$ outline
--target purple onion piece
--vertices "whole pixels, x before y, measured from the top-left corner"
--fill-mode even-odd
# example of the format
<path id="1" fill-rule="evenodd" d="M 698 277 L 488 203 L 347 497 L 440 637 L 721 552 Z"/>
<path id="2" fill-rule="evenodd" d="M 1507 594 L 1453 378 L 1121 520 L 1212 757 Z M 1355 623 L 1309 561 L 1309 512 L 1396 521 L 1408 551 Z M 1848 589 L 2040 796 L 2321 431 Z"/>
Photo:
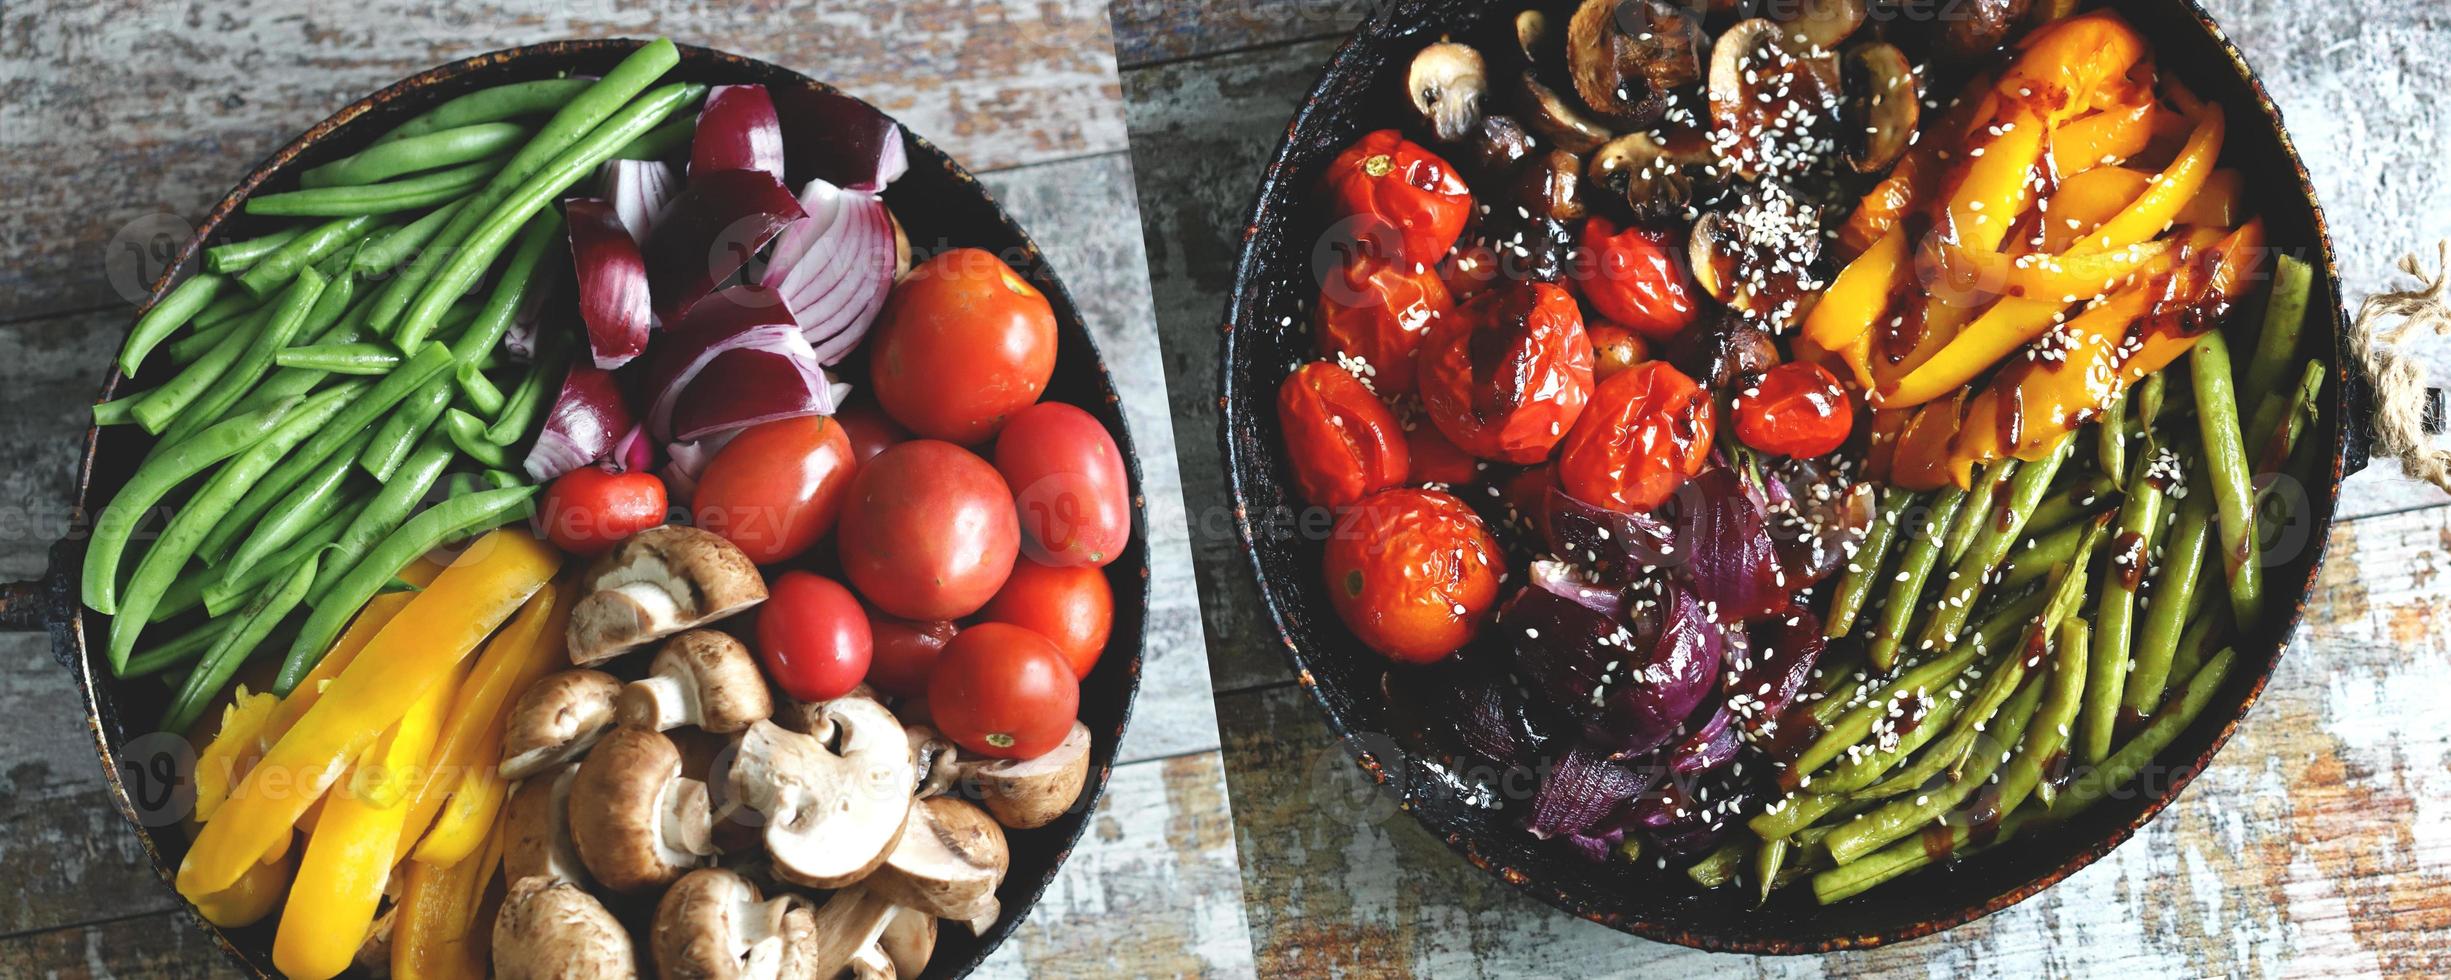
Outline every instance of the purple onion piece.
<path id="1" fill-rule="evenodd" d="M 781 123 L 791 181 L 797 182 L 815 178 L 849 189 L 872 192 L 880 191 L 908 168 L 904 136 L 899 126 L 870 105 L 832 90 L 794 86 L 771 91 Z"/>
<path id="2" fill-rule="evenodd" d="M 1586 738 L 1624 759 L 1650 750 L 1668 741 L 1714 686 L 1722 651 L 1722 634 L 1690 593 L 1670 585 L 1665 590 L 1637 589 L 1632 616 L 1641 629 L 1627 629 L 1620 621 L 1544 589 L 1527 586 L 1510 599 L 1499 616 L 1499 634 L 1510 642 L 1518 669 L 1534 690 L 1583 727 Z"/>
<path id="3" fill-rule="evenodd" d="M 1791 501 L 1784 506 L 1775 501 L 1766 516 L 1769 533 L 1789 588 L 1802 589 L 1821 582 L 1842 566 L 1868 533 L 1876 507 L 1875 491 L 1869 483 L 1837 485 L 1813 482 L 1785 495 Z M 1775 480 L 1769 486 L 1781 486 Z"/>
<path id="4" fill-rule="evenodd" d="M 1759 504 L 1732 468 L 1717 467 L 1700 474 L 1677 495 L 1678 512 L 1673 523 L 1677 550 L 1683 553 L 1682 571 L 1694 593 L 1711 606 L 1715 619 L 1728 624 L 1765 616 L 1786 609 L 1794 599 L 1794 590 L 1785 580 Z"/>
<path id="5" fill-rule="evenodd" d="M 636 425 L 614 374 L 583 363 L 573 363 L 523 467 L 534 481 L 545 482 L 603 458 L 620 438 Z"/>
<path id="6" fill-rule="evenodd" d="M 1720 768 L 1733 761 L 1742 745 L 1739 729 L 1733 724 L 1734 715 L 1725 700 L 1719 702 L 1703 725 L 1667 750 L 1670 773 L 1681 776 L 1690 776 Z"/>
<path id="7" fill-rule="evenodd" d="M 1581 833 L 1607 822 L 1650 786 L 1657 773 L 1652 769 L 1627 766 L 1610 760 L 1605 748 L 1577 745 L 1562 756 L 1544 779 L 1534 797 L 1525 828 L 1538 839 Z"/>
<path id="8" fill-rule="evenodd" d="M 763 85 L 721 85 L 710 89 L 699 114 L 692 139 L 689 175 L 694 179 L 701 175 L 734 170 L 750 170 L 768 173 L 779 183 L 785 178 L 783 137 L 775 103 Z"/>
<path id="9" fill-rule="evenodd" d="M 604 200 L 583 198 L 565 201 L 571 252 L 578 283 L 578 311 L 584 324 L 592 360 L 596 367 L 611 371 L 644 353 L 655 319 L 651 304 L 649 281 L 640 250 L 615 209 Z"/>
<path id="10" fill-rule="evenodd" d="M 1535 560 L 1530 563 L 1529 574 L 1533 584 L 1553 594 L 1573 601 L 1614 620 L 1622 619 L 1628 610 L 1630 602 L 1625 589 L 1588 581 L 1573 565 L 1551 560 Z"/>
<path id="11" fill-rule="evenodd" d="M 665 322 L 674 321 L 732 276 L 785 227 L 806 215 L 800 204 L 773 175 L 757 170 L 731 170 L 692 175 L 685 189 L 673 199 L 643 251 L 656 317 Z"/>
<path id="12" fill-rule="evenodd" d="M 642 244 L 648 240 L 680 185 L 679 173 L 669 164 L 661 161 L 617 159 L 605 163 L 600 184 L 600 195 L 610 203 L 633 238 Z"/>
<path id="13" fill-rule="evenodd" d="M 615 473 L 638 472 L 652 471 L 655 462 L 653 442 L 647 438 L 643 425 L 633 425 L 613 446 L 601 463 L 608 470 Z"/>
<path id="14" fill-rule="evenodd" d="M 686 505 L 694 495 L 694 489 L 707 464 L 738 434 L 738 430 L 713 435 L 696 441 L 668 444 L 665 448 L 666 464 L 659 473 L 666 486 L 669 499 L 676 504 Z"/>
<path id="15" fill-rule="evenodd" d="M 1594 568 L 1612 581 L 1627 582 L 1650 567 L 1673 564 L 1675 543 L 1670 526 L 1648 515 L 1627 513 L 1598 506 L 1575 497 L 1552 483 L 1545 496 L 1545 513 L 1538 523 L 1553 553 Z"/>
<path id="16" fill-rule="evenodd" d="M 672 425 L 677 439 L 689 441 L 766 422 L 795 417 L 832 414 L 839 405 L 832 382 L 804 346 L 798 351 L 744 347 L 725 351 L 714 358 L 680 398 L 673 412 Z"/>
<path id="17" fill-rule="evenodd" d="M 726 352 L 743 349 L 780 351 L 814 357 L 777 293 L 756 286 L 734 286 L 712 295 L 692 307 L 688 314 L 666 328 L 647 361 L 644 390 L 648 408 L 646 422 L 650 435 L 665 442 L 675 439 L 673 417 L 684 395 L 710 363 Z"/>
<path id="18" fill-rule="evenodd" d="M 811 182 L 803 189 L 800 201 L 807 216 L 793 223 L 776 241 L 772 257 L 759 281 L 779 293 L 825 365 L 839 363 L 862 339 L 880 312 L 900 268 L 901 256 L 893 220 L 883 201 L 873 194 L 843 189 L 821 180 Z"/>
<path id="19" fill-rule="evenodd" d="M 1604 833 L 1593 835 L 1580 833 L 1563 835 L 1560 839 L 1578 856 L 1592 863 L 1605 864 L 1622 843 L 1627 832 L 1623 826 L 1611 826 Z"/>
<path id="20" fill-rule="evenodd" d="M 1819 618 L 1808 609 L 1798 605 L 1771 627 L 1769 640 L 1745 659 L 1731 658 L 1733 680 L 1727 698 L 1747 731 L 1762 735 L 1765 727 L 1780 716 L 1804 688 L 1827 645 Z"/>
<path id="21" fill-rule="evenodd" d="M 1540 712 L 1527 702 L 1517 682 L 1502 672 L 1484 669 L 1460 671 L 1446 679 L 1457 735 L 1464 749 L 1486 760 L 1503 765 L 1529 765 L 1556 739 Z"/>

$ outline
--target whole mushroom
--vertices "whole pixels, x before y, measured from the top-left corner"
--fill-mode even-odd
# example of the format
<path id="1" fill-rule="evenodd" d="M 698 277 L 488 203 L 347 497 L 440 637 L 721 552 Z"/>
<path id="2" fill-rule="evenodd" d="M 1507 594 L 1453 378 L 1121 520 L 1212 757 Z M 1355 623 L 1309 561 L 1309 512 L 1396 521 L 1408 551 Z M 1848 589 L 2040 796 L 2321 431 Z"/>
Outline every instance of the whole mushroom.
<path id="1" fill-rule="evenodd" d="M 582 667 L 608 660 L 632 649 L 723 618 L 763 602 L 768 597 L 765 583 L 751 559 L 721 536 L 690 526 L 666 525 L 643 531 L 625 540 L 590 565 L 583 582 L 585 595 L 574 605 L 566 636 L 572 661 Z"/>
<path id="2" fill-rule="evenodd" d="M 1448 40 L 1425 46 L 1411 62 L 1406 75 L 1407 93 L 1413 107 L 1437 140 L 1448 143 L 1459 141 L 1476 132 L 1481 121 L 1482 103 L 1487 88 L 1485 63 L 1478 51 L 1467 45 Z"/>
<path id="3" fill-rule="evenodd" d="M 807 887 L 836 889 L 860 880 L 884 862 L 903 833 L 916 779 L 906 735 L 894 717 L 872 699 L 846 698 L 826 703 L 829 739 L 789 731 L 769 721 L 754 722 L 741 735 L 725 777 L 731 804 L 753 810 L 763 818 L 762 838 L 777 878 Z"/>
<path id="4" fill-rule="evenodd" d="M 955 797 L 937 796 L 911 802 L 907 826 L 884 863 L 862 882 L 867 889 L 891 901 L 942 918 L 975 909 L 983 899 L 992 898 L 1009 865 L 1009 849 L 1002 827 L 980 807 Z"/>
<path id="5" fill-rule="evenodd" d="M 621 724 L 661 732 L 685 725 L 729 735 L 773 714 L 773 701 L 764 677 L 748 648 L 734 636 L 717 630 L 694 629 L 667 639 L 650 664 L 648 677 L 629 683 L 620 694 L 619 713 Z"/>
<path id="6" fill-rule="evenodd" d="M 601 903 L 574 883 L 530 876 L 511 883 L 493 925 L 491 957 L 494 975 L 501 980 L 606 980 L 636 977 L 639 971 L 629 934 Z"/>
<path id="7" fill-rule="evenodd" d="M 566 763 L 557 768 L 522 779 L 503 807 L 503 859 L 504 879 L 514 881 L 528 877 L 544 877 L 586 885 L 590 879 L 570 834 L 568 820 L 570 791 L 580 767 L 574 763 Z"/>
<path id="8" fill-rule="evenodd" d="M 590 874 L 607 888 L 629 895 L 664 887 L 711 855 L 709 801 L 706 784 L 681 775 L 682 759 L 673 741 L 658 732 L 626 727 L 617 729 L 600 741 L 582 763 L 570 789 L 569 828 L 576 850 Z"/>
<path id="9" fill-rule="evenodd" d="M 650 951 L 659 976 L 668 980 L 729 980 L 815 976 L 816 934 L 813 912 L 804 900 L 790 894 L 766 900 L 749 880 L 730 870 L 704 867 L 683 876 L 666 891 L 657 906 L 651 929 Z"/>
<path id="10" fill-rule="evenodd" d="M 504 723 L 500 772 L 506 780 L 520 780 L 581 757 L 616 721 L 616 701 L 623 685 L 609 674 L 593 670 L 575 669 L 555 672 L 537 680 L 516 700 Z"/>

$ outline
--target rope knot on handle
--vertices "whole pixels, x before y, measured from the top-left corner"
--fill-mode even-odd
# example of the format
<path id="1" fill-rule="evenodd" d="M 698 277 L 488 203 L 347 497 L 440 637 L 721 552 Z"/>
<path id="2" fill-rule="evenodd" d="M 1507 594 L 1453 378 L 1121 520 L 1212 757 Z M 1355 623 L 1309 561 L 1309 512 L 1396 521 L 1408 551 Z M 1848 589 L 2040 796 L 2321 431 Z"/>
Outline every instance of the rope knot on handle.
<path id="1" fill-rule="evenodd" d="M 2427 428 L 2427 393 L 2418 360 L 2396 349 L 2411 333 L 2423 327 L 2439 337 L 2451 335 L 2451 241 L 2438 243 L 2437 261 L 2431 274 L 2422 268 L 2415 252 L 2404 256 L 2397 267 L 2418 282 L 2411 289 L 2379 291 L 2361 303 L 2349 335 L 2351 353 L 2367 371 L 2376 399 L 2376 454 L 2399 458 L 2406 474 L 2451 492 L 2451 451 L 2435 447 Z"/>

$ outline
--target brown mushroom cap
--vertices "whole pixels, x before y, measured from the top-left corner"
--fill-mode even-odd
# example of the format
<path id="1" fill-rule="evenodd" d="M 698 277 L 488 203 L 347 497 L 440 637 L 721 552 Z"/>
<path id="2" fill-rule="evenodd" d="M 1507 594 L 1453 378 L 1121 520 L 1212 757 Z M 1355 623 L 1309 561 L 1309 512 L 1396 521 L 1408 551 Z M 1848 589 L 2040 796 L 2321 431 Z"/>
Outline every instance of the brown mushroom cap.
<path id="1" fill-rule="evenodd" d="M 1699 80 L 1702 70 L 1700 53 L 1706 45 L 1698 20 L 1671 4 L 1652 0 L 1584 0 L 1569 20 L 1565 45 L 1567 65 L 1575 91 L 1594 115 L 1619 128 L 1646 127 L 1658 122 L 1667 111 L 1670 92 Z"/>
<path id="2" fill-rule="evenodd" d="M 764 901 L 755 885 L 735 872 L 718 868 L 701 868 L 683 876 L 668 889 L 658 903 L 651 930 L 651 951 L 659 976 L 668 980 L 729 980 L 752 977 L 791 977 L 804 975 L 784 971 L 785 964 L 807 962 L 813 955 L 813 926 L 803 901 L 790 895 Z"/>
<path id="3" fill-rule="evenodd" d="M 613 980 L 638 976 L 638 966 L 627 930 L 593 897 L 573 883 L 531 876 L 511 884 L 493 925 L 491 958 L 495 977 L 504 980 Z"/>
<path id="4" fill-rule="evenodd" d="M 836 891 L 813 916 L 813 971 L 800 976 L 835 977 L 865 955 L 871 957 L 869 965 L 873 968 L 874 958 L 883 956 L 877 945 L 897 908 L 892 902 L 859 885 Z"/>
<path id="5" fill-rule="evenodd" d="M 753 562 L 732 543 L 714 534 L 694 527 L 666 525 L 635 534 L 592 563 L 585 577 L 586 595 L 573 606 L 567 637 L 572 662 L 582 665 L 598 663 L 655 640 L 728 616 L 766 600 L 766 587 Z"/>
<path id="6" fill-rule="evenodd" d="M 907 907 L 896 907 L 878 940 L 878 945 L 888 958 L 898 976 L 915 978 L 922 974 L 931 958 L 938 935 L 937 918 Z"/>
<path id="7" fill-rule="evenodd" d="M 1845 98 L 1842 134 L 1850 165 L 1859 173 L 1876 173 L 1886 170 L 1900 158 L 1912 142 L 1921 117 L 1921 82 L 1903 52 L 1888 43 L 1868 43 L 1849 48 L 1842 60 L 1842 86 Z"/>
<path id="8" fill-rule="evenodd" d="M 1031 829 L 1047 825 L 1069 810 L 1080 796 L 1089 770 L 1091 741 L 1087 727 L 1076 721 L 1064 740 L 1055 749 L 1029 760 L 999 760 L 969 768 L 970 779 L 978 788 L 982 804 L 1003 825 L 1017 829 Z"/>
<path id="9" fill-rule="evenodd" d="M 574 669 L 549 674 L 530 685 L 515 702 L 504 723 L 500 774 L 507 780 L 522 780 L 580 756 L 616 722 L 615 704 L 623 686 L 617 679 L 601 671 Z"/>
<path id="10" fill-rule="evenodd" d="M 777 878 L 814 888 L 839 888 L 863 878 L 885 860 L 904 830 L 916 777 L 903 728 L 882 706 L 869 699 L 846 698 L 827 703 L 824 714 L 831 738 L 793 733 L 767 720 L 754 723 L 742 733 L 725 777 L 732 802 L 764 817 L 763 837 Z"/>
<path id="11" fill-rule="evenodd" d="M 1798 49 L 1818 48 L 1824 50 L 1834 50 L 1861 27 L 1869 14 L 1865 0 L 1798 0 L 1774 6 L 1770 11 Z"/>
<path id="12" fill-rule="evenodd" d="M 667 639 L 651 662 L 649 676 L 626 685 L 620 696 L 619 713 L 621 724 L 660 732 L 688 724 L 709 732 L 731 734 L 772 715 L 773 703 L 762 673 L 748 648 L 732 635 L 718 630 L 694 629 Z"/>
<path id="13" fill-rule="evenodd" d="M 600 741 L 581 765 L 570 790 L 569 829 L 577 851 L 591 875 L 606 887 L 621 893 L 636 893 L 670 884 L 711 852 L 706 784 L 680 776 L 681 756 L 672 741 L 658 732 L 620 727 Z"/>
<path id="14" fill-rule="evenodd" d="M 590 880 L 572 840 L 567 819 L 570 790 L 580 766 L 568 762 L 555 769 L 523 778 L 504 805 L 504 828 L 503 865 L 505 880 L 515 881 L 528 877 L 543 877 L 585 884 Z"/>
<path id="15" fill-rule="evenodd" d="M 937 796 L 949 791 L 963 776 L 958 746 L 932 727 L 924 724 L 905 724 L 906 738 L 911 750 L 912 761 L 917 780 L 915 795 L 920 797 Z"/>
<path id="16" fill-rule="evenodd" d="M 1487 86 L 1486 69 L 1479 51 L 1467 45 L 1448 40 L 1426 45 L 1409 64 L 1406 79 L 1408 96 L 1413 108 L 1438 141 L 1452 143 L 1471 135 L 1478 127 Z"/>
<path id="17" fill-rule="evenodd" d="M 1828 52 L 1797 49 L 1784 30 L 1770 20 L 1755 18 L 1741 21 L 1722 32 L 1712 51 L 1707 94 L 1715 147 L 1748 181 L 1766 173 L 1788 173 L 1809 169 L 1811 162 L 1828 154 L 1840 83 L 1836 56 Z"/>
<path id="18" fill-rule="evenodd" d="M 995 893 L 1009 865 L 1009 849 L 1001 826 L 980 807 L 958 798 L 942 796 L 913 801 L 909 824 L 886 861 L 862 883 L 870 890 L 896 903 L 938 916 L 962 912 Z"/>

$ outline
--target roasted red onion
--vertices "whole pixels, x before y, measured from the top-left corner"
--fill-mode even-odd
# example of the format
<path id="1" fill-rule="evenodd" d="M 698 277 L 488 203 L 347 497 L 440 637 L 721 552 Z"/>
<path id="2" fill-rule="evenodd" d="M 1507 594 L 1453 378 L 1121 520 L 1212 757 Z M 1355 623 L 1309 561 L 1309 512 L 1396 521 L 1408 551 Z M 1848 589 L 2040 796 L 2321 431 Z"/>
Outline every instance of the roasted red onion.
<path id="1" fill-rule="evenodd" d="M 615 209 L 603 200 L 582 198 L 565 201 L 572 255 L 578 283 L 579 313 L 585 325 L 592 360 L 597 368 L 612 370 L 644 353 L 654 321 L 647 277 L 640 250 Z"/>
<path id="2" fill-rule="evenodd" d="M 1704 614 L 1699 601 L 1680 587 L 1638 589 L 1631 617 L 1640 629 L 1628 629 L 1621 619 L 1597 612 L 1576 601 L 1534 586 L 1519 590 L 1500 612 L 1499 633 L 1511 643 L 1521 675 L 1563 713 L 1583 724 L 1585 738 L 1624 759 L 1648 751 L 1668 741 L 1713 687 L 1721 659 L 1721 629 Z"/>
<path id="3" fill-rule="evenodd" d="M 1710 605 L 1712 616 L 1722 623 L 1737 623 L 1786 609 L 1795 597 L 1781 570 L 1761 506 L 1732 468 L 1721 466 L 1704 471 L 1677 494 L 1674 524 L 1677 551 L 1683 554 L 1682 572 L 1694 594 Z"/>
<path id="4" fill-rule="evenodd" d="M 1577 744 L 1556 762 L 1536 793 L 1525 828 L 1537 838 L 1579 834 L 1610 821 L 1634 799 L 1648 789 L 1658 774 L 1655 767 L 1628 766 L 1611 760 L 1605 749 Z"/>

